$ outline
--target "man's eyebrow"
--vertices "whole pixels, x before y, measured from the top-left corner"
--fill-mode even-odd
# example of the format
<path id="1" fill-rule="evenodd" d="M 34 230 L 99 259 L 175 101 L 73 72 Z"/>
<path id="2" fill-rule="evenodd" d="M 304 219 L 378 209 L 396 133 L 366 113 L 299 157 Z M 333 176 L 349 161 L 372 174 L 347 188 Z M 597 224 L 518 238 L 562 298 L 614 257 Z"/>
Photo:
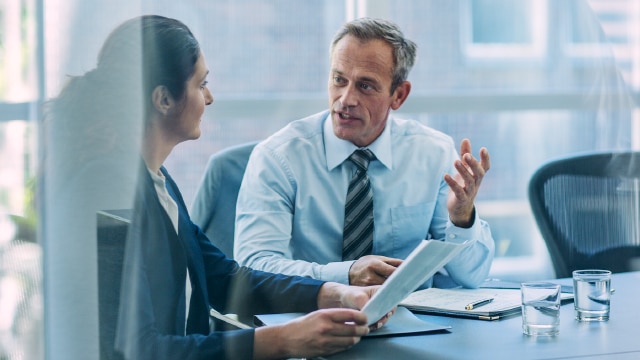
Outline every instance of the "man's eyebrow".
<path id="1" fill-rule="evenodd" d="M 376 83 L 377 85 L 378 81 L 378 80 L 374 78 L 366 77 L 362 77 L 357 79 L 359 81 L 363 81 L 365 82 Z"/>
<path id="2" fill-rule="evenodd" d="M 355 80 L 357 81 L 361 81 L 374 83 L 378 83 L 380 82 L 376 79 L 371 77 L 368 77 L 364 76 L 366 77 L 361 77 Z M 332 69 L 331 72 L 333 74 L 339 75 L 343 75 L 343 72 L 339 70 L 335 69 Z"/>

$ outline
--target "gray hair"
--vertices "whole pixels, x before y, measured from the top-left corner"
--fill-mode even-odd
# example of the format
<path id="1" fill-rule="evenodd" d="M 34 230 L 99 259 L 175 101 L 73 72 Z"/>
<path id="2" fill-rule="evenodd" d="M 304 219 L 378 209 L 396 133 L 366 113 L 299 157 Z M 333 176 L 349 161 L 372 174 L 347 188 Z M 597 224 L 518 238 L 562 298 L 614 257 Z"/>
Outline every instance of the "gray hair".
<path id="1" fill-rule="evenodd" d="M 396 24 L 390 21 L 382 19 L 374 19 L 365 17 L 356 19 L 346 23 L 342 27 L 335 35 L 331 44 L 330 53 L 333 54 L 336 44 L 347 35 L 351 35 L 361 40 L 372 40 L 379 39 L 385 41 L 393 47 L 394 67 L 392 77 L 391 92 L 393 93 L 399 84 L 407 80 L 409 72 L 413 66 L 416 58 L 417 45 L 412 41 L 405 38 L 402 32 Z"/>

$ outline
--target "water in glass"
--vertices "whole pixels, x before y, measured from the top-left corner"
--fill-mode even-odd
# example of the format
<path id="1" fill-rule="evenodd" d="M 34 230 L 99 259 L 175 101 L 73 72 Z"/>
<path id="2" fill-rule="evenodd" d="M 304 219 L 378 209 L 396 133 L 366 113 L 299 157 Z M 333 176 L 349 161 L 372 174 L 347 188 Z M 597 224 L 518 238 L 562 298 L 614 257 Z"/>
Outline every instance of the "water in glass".
<path id="1" fill-rule="evenodd" d="M 530 301 L 522 304 L 523 324 L 523 332 L 528 335 L 557 335 L 559 327 L 559 318 L 560 304 L 554 301 Z"/>
<path id="2" fill-rule="evenodd" d="M 606 279 L 583 278 L 574 280 L 575 297 L 574 302 L 576 313 L 576 319 L 582 321 L 605 321 L 609 319 L 610 301 L 610 281 Z"/>

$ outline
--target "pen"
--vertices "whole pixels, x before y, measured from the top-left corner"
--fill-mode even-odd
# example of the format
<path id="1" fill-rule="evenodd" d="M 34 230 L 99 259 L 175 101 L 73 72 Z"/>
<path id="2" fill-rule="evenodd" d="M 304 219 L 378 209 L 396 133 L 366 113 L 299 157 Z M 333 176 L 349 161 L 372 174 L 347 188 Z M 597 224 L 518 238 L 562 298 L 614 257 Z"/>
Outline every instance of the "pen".
<path id="1" fill-rule="evenodd" d="M 484 299 L 473 302 L 466 305 L 465 308 L 467 310 L 472 310 L 476 308 L 487 304 L 493 301 L 493 298 L 486 298 L 488 299 Z"/>

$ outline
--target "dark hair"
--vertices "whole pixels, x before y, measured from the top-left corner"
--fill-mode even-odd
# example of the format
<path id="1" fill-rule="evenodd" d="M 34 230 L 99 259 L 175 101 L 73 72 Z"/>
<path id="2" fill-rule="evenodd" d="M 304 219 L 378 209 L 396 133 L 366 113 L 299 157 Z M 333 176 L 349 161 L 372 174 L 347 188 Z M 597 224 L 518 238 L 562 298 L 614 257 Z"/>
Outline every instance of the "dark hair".
<path id="1" fill-rule="evenodd" d="M 405 38 L 402 32 L 397 25 L 390 21 L 382 19 L 375 19 L 364 17 L 345 23 L 341 29 L 336 33 L 333 39 L 330 50 L 332 54 L 335 47 L 338 42 L 347 35 L 351 35 L 362 40 L 369 40 L 380 39 L 390 44 L 393 50 L 394 62 L 394 67 L 392 74 L 391 94 L 398 85 L 407 79 L 409 73 L 414 64 L 416 58 L 417 46 L 413 41 Z"/>
<path id="2" fill-rule="evenodd" d="M 57 98 L 47 103 L 45 109 L 45 129 L 55 141 L 61 152 L 75 154 L 77 163 L 87 162 L 102 156 L 129 155 L 138 154 L 143 126 L 148 120 L 152 104 L 151 94 L 157 85 L 165 86 L 173 97 L 179 100 L 183 97 L 187 82 L 195 71 L 195 65 L 200 55 L 200 47 L 193 34 L 185 24 L 177 20 L 155 15 L 145 15 L 125 21 L 109 34 L 100 51 L 95 68 L 81 76 L 72 76 Z M 62 164 L 71 168 L 80 164 Z"/>
<path id="3" fill-rule="evenodd" d="M 181 99 L 184 94 L 186 83 L 195 71 L 195 66 L 200 54 L 200 47 L 193 34 L 185 24 L 177 20 L 155 15 L 147 15 L 126 21 L 114 30 L 107 38 L 98 56 L 97 69 L 112 74 L 119 71 L 125 75 L 130 74 L 134 76 L 141 73 L 146 110 L 150 110 L 151 102 L 151 93 L 158 86 L 165 86 L 174 98 Z"/>

